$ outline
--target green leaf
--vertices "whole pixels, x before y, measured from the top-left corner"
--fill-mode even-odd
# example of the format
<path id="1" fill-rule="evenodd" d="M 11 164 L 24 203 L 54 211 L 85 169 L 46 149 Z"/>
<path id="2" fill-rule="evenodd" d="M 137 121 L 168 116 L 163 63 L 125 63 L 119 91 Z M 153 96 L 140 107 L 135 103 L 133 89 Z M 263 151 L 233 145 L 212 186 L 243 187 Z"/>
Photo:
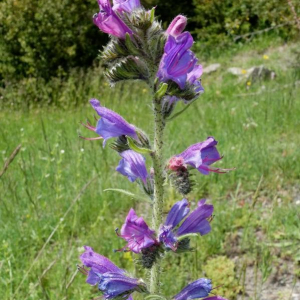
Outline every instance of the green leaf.
<path id="1" fill-rule="evenodd" d="M 155 95 L 156 100 L 157 99 L 161 99 L 165 94 L 168 88 L 168 84 L 166 83 L 162 83 L 164 84 L 161 84 L 158 90 Z"/>
<path id="2" fill-rule="evenodd" d="M 136 152 L 142 154 L 151 154 L 153 151 L 150 149 L 144 148 L 137 146 L 132 138 L 128 136 L 126 136 L 128 143 L 129 147 Z"/>
<path id="3" fill-rule="evenodd" d="M 154 6 L 151 10 L 150 22 L 153 23 L 155 16 L 155 8 Z"/>
<path id="4" fill-rule="evenodd" d="M 109 188 L 107 189 L 105 189 L 104 192 L 108 192 L 109 191 L 114 192 L 121 193 L 125 195 L 130 197 L 130 198 L 134 200 L 143 201 L 151 203 L 153 202 L 146 198 L 145 198 L 142 196 L 136 195 L 128 191 L 123 189 Z"/>
<path id="5" fill-rule="evenodd" d="M 188 237 L 196 236 L 200 236 L 199 235 L 195 233 L 191 233 L 189 234 L 183 235 L 177 238 L 178 241 L 182 240 Z"/>
<path id="6" fill-rule="evenodd" d="M 155 299 L 166 300 L 166 298 L 160 295 L 155 294 L 151 294 L 147 296 L 143 299 L 148 300 L 153 300 Z"/>
<path id="7" fill-rule="evenodd" d="M 187 104 L 185 108 L 184 108 L 180 111 L 175 114 L 171 117 L 166 119 L 166 121 L 170 121 L 174 119 L 180 115 L 186 110 L 190 107 L 189 106 L 196 100 L 192 101 L 191 103 Z"/>
<path id="8" fill-rule="evenodd" d="M 125 39 L 125 44 L 127 48 L 130 52 L 131 54 L 138 55 L 141 53 L 139 51 L 133 42 L 130 35 L 127 33 L 126 32 Z"/>

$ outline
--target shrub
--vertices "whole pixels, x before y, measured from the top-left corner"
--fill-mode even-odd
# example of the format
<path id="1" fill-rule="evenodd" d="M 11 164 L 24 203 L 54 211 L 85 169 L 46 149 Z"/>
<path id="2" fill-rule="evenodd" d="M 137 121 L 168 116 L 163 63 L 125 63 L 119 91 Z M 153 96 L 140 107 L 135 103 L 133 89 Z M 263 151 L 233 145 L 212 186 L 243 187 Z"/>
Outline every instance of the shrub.
<path id="1" fill-rule="evenodd" d="M 52 76 L 62 75 L 73 67 L 91 65 L 106 38 L 92 22 L 92 15 L 99 9 L 95 0 L 66 0 L 58 1 L 36 0 L 7 0 L 0 3 L 0 32 L 2 37 L 0 40 L 0 78 L 10 78 L 19 79 L 26 76 L 41 77 L 48 79 Z"/>
<path id="2" fill-rule="evenodd" d="M 290 9 L 286 0 L 272 0 L 268 1 L 260 0 L 252 1 L 254 0 L 193 0 L 195 7 L 195 15 L 194 20 L 196 24 L 196 28 L 195 32 L 200 40 L 205 46 L 224 45 L 229 41 L 233 41 L 235 36 L 246 34 L 258 30 L 264 29 L 284 23 L 293 22 L 293 17 L 291 14 Z M 296 29 L 292 23 L 288 26 L 280 27 L 279 34 L 284 38 L 292 34 L 293 27 Z M 299 10 L 299 5 L 295 8 Z"/>

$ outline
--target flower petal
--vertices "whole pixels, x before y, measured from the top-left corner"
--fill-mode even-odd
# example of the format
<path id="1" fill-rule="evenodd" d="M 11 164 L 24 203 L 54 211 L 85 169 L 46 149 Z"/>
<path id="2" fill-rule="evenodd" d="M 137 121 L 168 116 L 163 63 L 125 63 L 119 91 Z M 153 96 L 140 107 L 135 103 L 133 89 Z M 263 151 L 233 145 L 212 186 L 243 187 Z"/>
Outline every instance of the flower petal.
<path id="1" fill-rule="evenodd" d="M 107 258 L 95 252 L 92 248 L 88 246 L 84 246 L 85 250 L 85 251 L 80 257 L 81 260 L 84 265 L 93 269 L 93 272 L 96 272 L 102 274 L 108 272 L 114 272 L 122 274 L 124 273 L 124 270 L 120 269 Z"/>
<path id="2" fill-rule="evenodd" d="M 106 299 L 114 298 L 115 297 L 119 295 L 128 293 L 128 295 L 133 292 L 138 285 L 138 281 L 137 279 L 128 277 L 124 275 L 117 273 L 109 272 L 102 275 L 98 286 L 99 290 L 103 292 Z"/>
<path id="3" fill-rule="evenodd" d="M 211 280 L 204 278 L 202 278 L 195 281 L 188 285 L 179 293 L 173 297 L 173 299 L 178 300 L 186 300 L 198 298 L 203 298 L 208 296 L 212 289 Z"/>
<path id="4" fill-rule="evenodd" d="M 175 203 L 169 212 L 167 216 L 166 221 L 163 225 L 170 226 L 173 228 L 179 224 L 188 214 L 190 210 L 189 207 L 189 203 L 187 199 L 182 199 L 182 200 Z"/>
<path id="5" fill-rule="evenodd" d="M 189 215 L 178 229 L 176 233 L 179 236 L 191 233 L 199 233 L 202 235 L 209 233 L 211 229 L 210 224 L 207 220 L 212 214 L 213 212 L 213 205 L 205 204 L 204 204 L 203 200 L 198 203 L 198 207 Z"/>
<path id="6" fill-rule="evenodd" d="M 120 156 L 124 158 L 120 161 L 118 167 L 115 169 L 122 174 L 122 175 L 127 176 L 130 181 L 133 182 L 138 178 L 139 178 L 145 183 L 148 176 L 148 174 L 145 163 L 145 159 L 141 154 L 137 153 L 132 150 L 127 150 L 122 152 L 121 151 Z"/>
<path id="7" fill-rule="evenodd" d="M 127 135 L 133 138 L 137 139 L 136 131 L 134 126 L 130 124 L 118 114 L 115 112 L 100 105 L 100 102 L 96 99 L 91 99 L 90 103 L 97 113 L 102 118 L 98 121 L 96 129 L 96 133 L 103 137 L 105 140 L 114 137 L 118 137 L 122 135 Z"/>
<path id="8" fill-rule="evenodd" d="M 147 224 L 142 217 L 138 217 L 135 212 L 133 208 L 131 208 L 121 229 L 120 236 L 128 242 L 127 247 L 132 251 L 136 253 L 140 253 L 142 249 L 149 247 L 155 244 L 155 240 L 153 236 L 155 232 L 149 228 Z"/>

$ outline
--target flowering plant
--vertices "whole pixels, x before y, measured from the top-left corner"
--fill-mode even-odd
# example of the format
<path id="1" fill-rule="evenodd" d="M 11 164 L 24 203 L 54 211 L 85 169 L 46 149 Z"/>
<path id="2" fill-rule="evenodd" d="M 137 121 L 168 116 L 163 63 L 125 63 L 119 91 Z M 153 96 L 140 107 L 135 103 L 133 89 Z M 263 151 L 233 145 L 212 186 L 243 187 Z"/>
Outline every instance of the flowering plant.
<path id="1" fill-rule="evenodd" d="M 182 100 L 187 106 L 197 99 L 204 90 L 201 84 L 202 67 L 191 49 L 194 41 L 192 35 L 184 30 L 187 22 L 186 17 L 180 15 L 176 17 L 165 31 L 155 17 L 155 8 L 149 11 L 142 7 L 139 0 L 113 0 L 113 5 L 107 0 L 97 0 L 101 10 L 92 18 L 100 30 L 110 35 L 110 41 L 102 52 L 102 61 L 105 68 L 105 76 L 112 85 L 123 80 L 144 80 L 152 90 L 153 99 L 152 103 L 154 118 L 154 140 L 152 144 L 147 135 L 140 129 L 115 112 L 101 105 L 96 98 L 89 102 L 100 117 L 95 125 L 88 123 L 83 125 L 88 129 L 95 132 L 99 136 L 85 139 L 92 140 L 103 140 L 103 148 L 108 139 L 115 139 L 109 146 L 122 157 L 115 171 L 127 177 L 129 181 L 138 183 L 149 199 L 152 209 L 152 221 L 151 226 L 131 208 L 120 231 L 116 230 L 118 236 L 126 242 L 125 246 L 118 251 L 131 251 L 141 256 L 142 265 L 149 270 L 150 280 L 147 285 L 142 279 L 134 278 L 103 256 L 97 253 L 90 247 L 85 246 L 85 252 L 80 256 L 83 266 L 78 269 L 87 276 L 87 283 L 97 286 L 105 299 L 131 299 L 131 294 L 135 292 L 150 294 L 146 297 L 165 299 L 160 293 L 161 271 L 160 265 L 165 253 L 169 251 L 178 253 L 190 251 L 190 237 L 208 234 L 211 230 L 212 215 L 214 207 L 203 199 L 199 201 L 197 207 L 191 209 L 188 195 L 194 186 L 190 178 L 190 169 L 195 168 L 203 175 L 209 175 L 210 172 L 225 173 L 231 169 L 218 169 L 211 165 L 222 158 L 217 149 L 217 141 L 212 137 L 192 145 L 182 152 L 165 161 L 163 157 L 164 142 L 163 135 L 168 119 L 176 117 L 181 112 L 174 114 L 176 103 Z M 210 279 L 200 278 L 189 284 L 176 295 L 171 298 L 175 300 L 186 300 L 198 298 L 204 298 L 212 300 L 225 300 L 219 296 L 210 296 L 213 286 Z M 164 220 L 163 216 L 164 204 L 164 184 L 170 181 L 185 198 L 175 203 Z M 147 169 L 146 160 L 152 160 L 152 169 Z"/>

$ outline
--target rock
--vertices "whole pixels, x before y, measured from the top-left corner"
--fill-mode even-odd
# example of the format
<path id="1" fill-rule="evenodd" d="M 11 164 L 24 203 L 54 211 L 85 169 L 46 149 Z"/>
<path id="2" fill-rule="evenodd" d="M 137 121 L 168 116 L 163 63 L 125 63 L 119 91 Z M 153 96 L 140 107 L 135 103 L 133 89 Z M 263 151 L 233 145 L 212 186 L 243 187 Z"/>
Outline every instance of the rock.
<path id="1" fill-rule="evenodd" d="M 230 67 L 232 68 L 228 68 L 227 71 L 228 72 L 234 75 L 238 76 L 242 75 L 246 75 L 248 71 L 244 69 L 235 67 Z"/>
<path id="2" fill-rule="evenodd" d="M 257 81 L 258 80 L 274 80 L 276 76 L 276 73 L 273 71 L 261 65 L 262 66 L 251 68 L 251 72 L 249 72 L 248 79 L 249 80 L 253 82 Z"/>
<path id="3" fill-rule="evenodd" d="M 208 74 L 215 72 L 218 68 L 220 68 L 221 65 L 218 63 L 214 63 L 216 64 L 212 64 L 208 66 L 203 69 L 203 73 Z"/>
<path id="4" fill-rule="evenodd" d="M 232 67 L 227 69 L 227 73 L 228 72 L 236 76 L 238 76 L 242 79 L 246 78 L 249 82 L 253 83 L 259 80 L 274 80 L 276 76 L 275 72 L 261 65 L 261 66 L 256 67 L 252 67 L 248 69 L 244 69 L 236 67 Z"/>

